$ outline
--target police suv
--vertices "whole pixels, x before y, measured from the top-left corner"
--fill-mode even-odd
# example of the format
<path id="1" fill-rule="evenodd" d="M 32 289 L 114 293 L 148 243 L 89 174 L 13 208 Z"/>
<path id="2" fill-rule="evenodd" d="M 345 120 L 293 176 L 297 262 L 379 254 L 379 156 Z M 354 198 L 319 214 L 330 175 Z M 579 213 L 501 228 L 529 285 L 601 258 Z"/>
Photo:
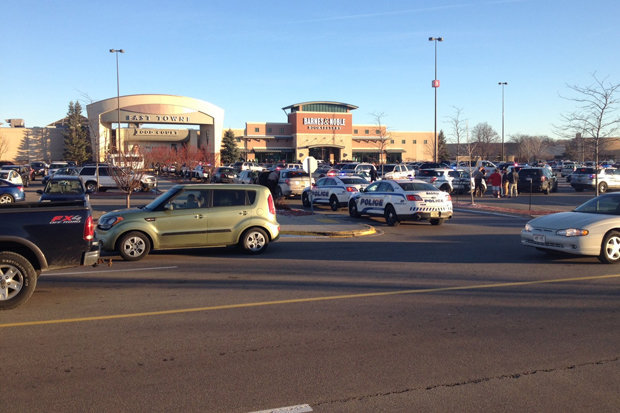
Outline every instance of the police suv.
<path id="1" fill-rule="evenodd" d="M 447 192 L 441 191 L 432 185 L 420 180 L 381 180 L 371 184 L 361 192 L 352 196 L 349 202 L 349 215 L 356 218 L 361 215 L 380 216 L 385 217 L 386 223 L 391 226 L 396 226 L 403 220 L 429 220 L 432 225 L 441 225 L 446 219 L 450 219 L 453 214 L 451 196 Z"/>
<path id="2" fill-rule="evenodd" d="M 305 188 L 301 196 L 303 205 L 308 208 L 312 203 L 321 204 L 328 204 L 334 212 L 340 207 L 348 205 L 350 197 L 369 185 L 368 181 L 361 177 L 355 176 L 328 177 L 320 178 L 315 184 L 310 187 Z"/>

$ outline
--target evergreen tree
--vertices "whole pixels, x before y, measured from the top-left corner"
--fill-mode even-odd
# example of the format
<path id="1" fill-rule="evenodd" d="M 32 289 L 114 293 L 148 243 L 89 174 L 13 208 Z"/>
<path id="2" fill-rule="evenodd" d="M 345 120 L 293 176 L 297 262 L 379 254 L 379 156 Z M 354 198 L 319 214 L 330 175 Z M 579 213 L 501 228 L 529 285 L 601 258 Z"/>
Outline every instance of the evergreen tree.
<path id="1" fill-rule="evenodd" d="M 70 102 L 66 119 L 65 117 L 64 148 L 64 159 L 74 161 L 80 164 L 87 160 L 91 157 L 88 139 L 88 131 L 83 122 L 84 118 L 81 113 L 82 109 L 80 104 L 77 100 L 75 103 Z"/>
<path id="2" fill-rule="evenodd" d="M 440 130 L 439 134 L 438 135 L 438 159 L 440 162 L 443 161 L 449 161 L 450 159 L 450 155 L 448 151 L 446 140 L 443 130 Z"/>
<path id="3" fill-rule="evenodd" d="M 240 151 L 236 144 L 234 132 L 230 129 L 226 131 L 222 140 L 222 148 L 220 152 L 220 157 L 222 164 L 226 164 L 235 162 L 240 159 Z"/>

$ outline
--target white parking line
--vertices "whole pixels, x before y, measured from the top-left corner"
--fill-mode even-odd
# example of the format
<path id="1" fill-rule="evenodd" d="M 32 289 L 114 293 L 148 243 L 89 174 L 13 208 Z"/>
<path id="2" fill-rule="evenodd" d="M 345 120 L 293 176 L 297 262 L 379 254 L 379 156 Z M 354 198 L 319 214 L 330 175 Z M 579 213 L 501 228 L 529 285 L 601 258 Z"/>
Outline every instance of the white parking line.
<path id="1" fill-rule="evenodd" d="M 290 406 L 258 411 L 252 412 L 250 413 L 295 413 L 312 412 L 313 410 L 307 403 L 302 405 Z"/>
<path id="2" fill-rule="evenodd" d="M 127 272 L 146 271 L 157 270 L 174 269 L 179 267 L 177 266 L 168 266 L 164 267 L 157 267 L 135 268 L 126 269 L 108 270 L 102 270 L 100 271 L 94 270 L 75 272 L 53 273 L 45 273 L 45 275 L 70 275 L 93 274 L 107 273 L 118 272 Z"/>

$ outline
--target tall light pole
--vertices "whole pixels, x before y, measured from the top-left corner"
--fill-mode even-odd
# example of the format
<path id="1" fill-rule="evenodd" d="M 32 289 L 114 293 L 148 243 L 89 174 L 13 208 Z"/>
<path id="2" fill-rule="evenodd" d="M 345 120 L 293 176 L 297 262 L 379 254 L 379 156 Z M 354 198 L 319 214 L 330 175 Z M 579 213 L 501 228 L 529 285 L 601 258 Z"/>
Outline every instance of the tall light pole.
<path id="1" fill-rule="evenodd" d="M 118 53 L 124 53 L 124 49 L 110 49 L 109 52 L 111 53 L 115 53 L 116 57 L 116 64 L 117 86 L 117 121 L 116 140 L 116 144 L 119 145 L 121 141 L 120 140 L 120 96 L 119 72 Z"/>
<path id="2" fill-rule="evenodd" d="M 504 155 L 505 157 L 504 146 L 504 86 L 508 84 L 507 82 L 498 82 L 498 83 L 502 88 L 502 131 L 501 152 L 501 161 L 504 162 L 505 160 Z"/>
<path id="3" fill-rule="evenodd" d="M 432 86 L 435 90 L 435 104 L 434 127 L 434 162 L 437 163 L 438 161 L 438 148 L 437 125 L 437 90 L 440 84 L 439 80 L 437 78 L 437 42 L 443 41 L 443 37 L 429 37 L 429 41 L 434 41 L 435 57 L 435 74 L 434 79 L 432 82 Z"/>

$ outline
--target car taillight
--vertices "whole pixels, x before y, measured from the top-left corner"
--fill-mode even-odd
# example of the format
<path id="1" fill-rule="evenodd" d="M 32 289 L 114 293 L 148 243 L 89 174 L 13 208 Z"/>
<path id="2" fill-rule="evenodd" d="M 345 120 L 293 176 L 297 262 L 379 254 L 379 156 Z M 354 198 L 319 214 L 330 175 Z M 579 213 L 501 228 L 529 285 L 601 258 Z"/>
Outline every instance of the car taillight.
<path id="1" fill-rule="evenodd" d="M 544 176 L 541 177 L 541 182 L 544 182 L 546 177 Z"/>
<path id="2" fill-rule="evenodd" d="M 346 187 L 347 192 L 358 192 L 358 189 L 355 187 Z"/>
<path id="3" fill-rule="evenodd" d="M 406 196 L 408 201 L 421 201 L 423 200 L 419 195 L 411 194 Z"/>
<path id="4" fill-rule="evenodd" d="M 24 192 L 24 187 L 22 186 L 18 186 L 17 188 L 20 192 Z"/>
<path id="5" fill-rule="evenodd" d="M 446 194 L 447 196 L 447 200 L 451 202 L 451 195 L 450 194 Z"/>
<path id="6" fill-rule="evenodd" d="M 268 205 L 269 213 L 273 215 L 276 215 L 276 211 L 274 202 L 273 198 L 271 194 L 269 194 L 268 197 Z"/>
<path id="7" fill-rule="evenodd" d="M 84 226 L 84 232 L 83 236 L 84 240 L 85 240 L 89 241 L 94 239 L 94 223 L 92 217 L 93 216 L 88 216 Z"/>
<path id="8" fill-rule="evenodd" d="M 437 177 L 433 177 L 430 179 L 430 183 L 432 183 L 436 181 L 437 179 Z"/>
<path id="9" fill-rule="evenodd" d="M 285 182 L 288 186 L 290 182 L 290 179 L 287 178 L 286 180 L 285 178 Z"/>

